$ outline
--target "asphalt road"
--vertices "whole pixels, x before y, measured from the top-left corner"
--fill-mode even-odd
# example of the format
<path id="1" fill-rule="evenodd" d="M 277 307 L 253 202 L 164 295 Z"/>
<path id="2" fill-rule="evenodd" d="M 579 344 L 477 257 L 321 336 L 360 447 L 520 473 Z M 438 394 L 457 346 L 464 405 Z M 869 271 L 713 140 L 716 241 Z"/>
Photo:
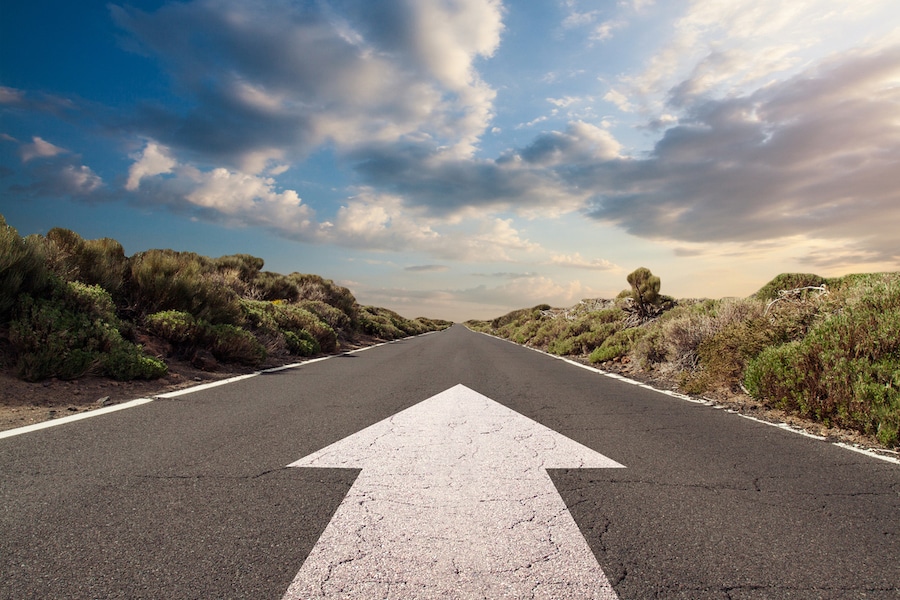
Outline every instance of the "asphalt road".
<path id="1" fill-rule="evenodd" d="M 0 599 L 162 598 L 281 599 L 356 478 L 357 470 L 292 468 L 287 465 L 459 383 L 625 466 L 621 469 L 556 469 L 549 475 L 619 598 L 802 599 L 900 598 L 900 467 L 828 444 L 612 379 L 456 326 L 448 330 L 129 409 L 0 440 Z"/>

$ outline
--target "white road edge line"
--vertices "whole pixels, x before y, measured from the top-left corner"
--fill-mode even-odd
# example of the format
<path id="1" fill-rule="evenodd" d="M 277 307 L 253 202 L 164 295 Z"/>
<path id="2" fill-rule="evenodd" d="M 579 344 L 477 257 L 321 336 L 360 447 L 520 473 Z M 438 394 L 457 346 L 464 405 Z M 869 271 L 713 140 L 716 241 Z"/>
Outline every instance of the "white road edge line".
<path id="1" fill-rule="evenodd" d="M 134 407 L 151 402 L 157 399 L 169 399 L 251 378 L 262 374 L 275 372 L 299 367 L 341 356 L 357 353 L 377 347 L 439 332 L 433 331 L 413 336 L 376 344 L 352 350 L 338 354 L 325 356 L 300 362 L 262 370 L 247 374 L 202 384 L 170 392 L 155 395 L 151 398 L 141 398 L 86 412 L 4 431 L 0 431 L 0 439 L 12 437 L 55 426 Z"/>
<path id="2" fill-rule="evenodd" d="M 693 397 L 669 390 L 659 389 L 647 384 L 610 372 L 574 361 L 561 356 L 551 354 L 539 349 L 523 345 L 507 339 L 483 332 L 476 332 L 547 356 L 619 381 L 647 389 L 688 402 L 704 405 L 730 413 L 749 420 L 820 441 L 827 441 L 826 437 L 812 434 L 782 422 L 772 422 L 738 412 L 721 405 L 711 400 Z M 897 457 L 887 456 L 868 449 L 843 442 L 829 442 L 833 445 L 893 464 L 900 465 L 900 452 Z"/>
<path id="3" fill-rule="evenodd" d="M 34 431 L 68 423 L 108 413 L 126 409 L 152 402 L 153 398 L 141 398 L 126 402 L 113 405 L 90 411 L 17 428 L 4 431 L 0 431 L 0 439 L 11 437 Z"/>

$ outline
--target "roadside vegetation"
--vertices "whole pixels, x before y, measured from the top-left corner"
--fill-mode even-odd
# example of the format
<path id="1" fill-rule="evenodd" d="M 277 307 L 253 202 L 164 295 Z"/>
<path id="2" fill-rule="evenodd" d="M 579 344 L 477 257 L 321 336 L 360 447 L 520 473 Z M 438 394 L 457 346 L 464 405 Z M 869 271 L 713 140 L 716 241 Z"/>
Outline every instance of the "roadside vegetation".
<path id="1" fill-rule="evenodd" d="M 295 273 L 283 275 L 262 270 L 263 259 L 244 254 L 210 258 L 192 253 L 161 249 L 126 256 L 120 243 L 112 239 L 85 240 L 71 230 L 56 228 L 43 235 L 21 236 L 0 217 L 0 364 L 29 382 L 52 378 L 75 379 L 91 373 L 119 380 L 152 379 L 166 375 L 168 361 L 183 360 L 210 371 L 223 362 L 255 367 L 272 360 L 334 352 L 363 336 L 390 340 L 449 327 L 449 322 L 423 318 L 407 319 L 388 309 L 360 305 L 349 290 L 317 275 Z"/>
<path id="2" fill-rule="evenodd" d="M 571 356 L 611 369 L 627 368 L 637 373 L 669 380 L 685 393 L 719 395 L 746 393 L 770 406 L 829 425 L 856 430 L 871 436 L 887 447 L 900 446 L 900 273 L 872 273 L 827 279 L 811 274 L 780 274 L 751 297 L 710 300 L 678 300 L 660 294 L 660 280 L 643 267 L 628 276 L 630 287 L 611 300 L 586 300 L 566 310 L 543 305 L 517 310 L 490 321 L 468 321 L 468 327 L 555 354 Z"/>

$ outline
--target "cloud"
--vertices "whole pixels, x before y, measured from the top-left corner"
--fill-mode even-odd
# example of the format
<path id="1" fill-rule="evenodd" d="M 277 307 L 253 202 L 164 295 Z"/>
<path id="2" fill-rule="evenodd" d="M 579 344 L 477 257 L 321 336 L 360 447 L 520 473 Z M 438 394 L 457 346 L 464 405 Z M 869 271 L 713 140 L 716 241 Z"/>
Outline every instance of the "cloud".
<path id="1" fill-rule="evenodd" d="M 592 163 L 614 159 L 620 155 L 621 145 L 609 131 L 582 121 L 577 121 L 569 124 L 565 132 L 555 131 L 539 136 L 527 147 L 521 150 L 517 155 L 528 163 L 545 166 L 567 164 Z"/>
<path id="2" fill-rule="evenodd" d="M 73 198 L 90 202 L 102 201 L 106 199 L 104 181 L 90 167 L 67 160 L 56 160 L 52 158 L 29 167 L 26 174 L 32 183 L 25 185 L 16 184 L 9 188 L 12 192 L 30 197 Z"/>
<path id="3" fill-rule="evenodd" d="M 422 252 L 447 260 L 501 262 L 512 261 L 514 255 L 539 251 L 539 245 L 522 238 L 509 219 L 486 217 L 455 226 L 442 219 L 430 217 L 419 208 L 405 206 L 398 196 L 365 192 L 349 201 L 339 210 L 334 223 L 330 223 L 320 239 L 347 246 L 385 251 Z"/>
<path id="4" fill-rule="evenodd" d="M 513 153 L 496 159 L 460 158 L 444 154 L 429 144 L 408 144 L 404 145 L 383 145 L 367 147 L 352 155 L 354 169 L 365 185 L 404 199 L 411 206 L 420 207 L 432 216 L 454 219 L 508 211 L 524 214 L 555 214 L 577 208 L 584 201 L 584 196 L 569 190 L 555 175 L 538 164 L 529 164 Z M 587 151 L 605 143 L 605 136 L 599 133 L 595 139 L 577 143 L 571 136 L 558 142 L 574 153 L 581 149 Z"/>
<path id="5" fill-rule="evenodd" d="M 778 0 L 735 0 L 728 2 L 713 0 L 694 0 L 674 24 L 669 38 L 665 39 L 641 71 L 621 77 L 617 89 L 645 111 L 653 113 L 663 109 L 667 102 L 684 107 L 690 106 L 691 101 L 702 96 L 745 94 L 774 80 L 791 77 L 807 66 L 812 58 L 828 51 L 838 51 L 843 39 L 848 49 L 859 39 L 845 34 L 848 28 L 863 23 L 871 37 L 879 31 L 886 35 L 895 28 L 890 19 L 884 19 L 884 12 L 894 6 L 891 0 L 877 0 L 848 4 L 842 0 L 797 0 L 789 3 Z"/>
<path id="6" fill-rule="evenodd" d="M 627 22 L 619 20 L 609 20 L 599 24 L 594 29 L 591 35 L 591 40 L 598 41 L 605 41 L 611 39 L 615 30 L 623 28 L 627 26 Z"/>
<path id="7" fill-rule="evenodd" d="M 391 307 L 407 314 L 411 310 L 424 311 L 430 314 L 442 313 L 454 318 L 466 319 L 475 318 L 488 319 L 498 317 L 515 309 L 547 303 L 562 307 L 572 306 L 584 298 L 598 297 L 598 291 L 578 281 L 559 281 L 539 276 L 526 276 L 503 282 L 496 286 L 483 285 L 459 289 L 415 290 L 401 287 L 379 288 L 358 284 L 353 287 L 354 293 L 361 302 Z"/>
<path id="8" fill-rule="evenodd" d="M 331 220 L 321 220 L 293 189 L 280 189 L 274 178 L 221 167 L 205 170 L 174 160 L 163 146 L 150 139 L 141 154 L 135 154 L 125 187 L 133 193 L 135 202 L 166 207 L 174 211 L 233 226 L 253 226 L 262 227 L 284 238 L 319 244 L 331 244 L 374 251 L 419 252 L 445 259 L 467 261 L 511 261 L 515 255 L 537 252 L 541 246 L 522 237 L 510 220 L 487 215 L 455 220 L 433 215 L 427 205 L 412 205 L 399 196 L 362 187 L 339 208 Z"/>
<path id="9" fill-rule="evenodd" d="M 600 258 L 588 259 L 582 257 L 580 253 L 576 253 L 569 255 L 562 254 L 553 256 L 549 262 L 549 264 L 560 266 L 601 271 L 617 271 L 622 269 L 608 260 Z"/>
<path id="10" fill-rule="evenodd" d="M 169 149 L 154 142 L 150 141 L 146 145 L 142 153 L 132 165 L 129 170 L 129 175 L 125 187 L 126 190 L 133 191 L 137 190 L 140 184 L 141 179 L 158 175 L 170 173 L 176 165 L 176 161 L 170 156 Z"/>
<path id="11" fill-rule="evenodd" d="M 188 108 L 181 110 L 145 106 L 132 126 L 170 148 L 175 155 L 190 153 L 207 163 L 257 173 L 272 162 L 303 158 L 325 143 L 347 150 L 363 144 L 395 142 L 407 136 L 431 138 L 461 155 L 470 154 L 492 115 L 493 90 L 481 80 L 473 65 L 476 58 L 491 56 L 499 43 L 502 26 L 502 7 L 493 0 L 467 0 L 448 4 L 438 0 L 369 2 L 365 0 L 345 0 L 328 3 L 269 2 L 264 5 L 233 0 L 199 0 L 187 3 L 167 4 L 150 13 L 127 7 L 111 6 L 112 17 L 149 55 L 160 59 Z"/>
<path id="12" fill-rule="evenodd" d="M 620 92 L 614 89 L 610 89 L 603 97 L 604 100 L 613 104 L 623 112 L 633 112 L 635 109 L 634 105 L 630 102 L 627 96 Z"/>
<path id="13" fill-rule="evenodd" d="M 426 273 L 445 272 L 449 270 L 449 267 L 445 265 L 430 264 L 428 265 L 418 265 L 406 267 L 405 266 L 404 271 L 416 273 Z"/>
<path id="14" fill-rule="evenodd" d="M 39 137 L 34 136 L 31 144 L 24 144 L 20 146 L 20 155 L 22 162 L 27 162 L 35 158 L 45 158 L 52 157 L 69 151 L 46 141 Z"/>
<path id="15" fill-rule="evenodd" d="M 590 212 L 592 217 L 619 225 L 635 235 L 653 238 L 699 242 L 766 240 L 795 235 L 824 239 L 852 237 L 888 259 L 900 259 L 895 230 L 900 214 L 897 192 L 900 180 L 896 157 L 900 155 L 900 128 L 896 116 L 900 110 L 900 45 L 837 54 L 784 82 L 773 83 L 746 95 L 695 103 L 677 125 L 667 130 L 647 159 L 624 158 L 587 166 L 571 174 L 578 185 L 595 191 Z"/>

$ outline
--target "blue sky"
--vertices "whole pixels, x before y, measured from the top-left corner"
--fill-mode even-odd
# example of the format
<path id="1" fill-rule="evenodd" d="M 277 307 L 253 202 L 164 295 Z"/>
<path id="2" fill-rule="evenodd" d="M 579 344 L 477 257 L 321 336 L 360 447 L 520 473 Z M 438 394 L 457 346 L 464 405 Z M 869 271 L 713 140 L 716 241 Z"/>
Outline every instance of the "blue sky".
<path id="1" fill-rule="evenodd" d="M 714 0 L 676 1 L 318 0 L 78 2 L 0 0 L 0 213 L 24 235 L 65 226 L 88 238 L 114 237 L 131 253 L 162 246 L 214 256 L 242 252 L 264 257 L 268 271 L 317 273 L 349 287 L 361 302 L 390 307 L 408 316 L 487 318 L 539 302 L 568 307 L 583 298 L 615 296 L 632 270 L 644 265 L 662 278 L 663 292 L 679 297 L 747 296 L 779 272 L 800 271 L 830 275 L 900 268 L 900 9 L 895 0 Z"/>

